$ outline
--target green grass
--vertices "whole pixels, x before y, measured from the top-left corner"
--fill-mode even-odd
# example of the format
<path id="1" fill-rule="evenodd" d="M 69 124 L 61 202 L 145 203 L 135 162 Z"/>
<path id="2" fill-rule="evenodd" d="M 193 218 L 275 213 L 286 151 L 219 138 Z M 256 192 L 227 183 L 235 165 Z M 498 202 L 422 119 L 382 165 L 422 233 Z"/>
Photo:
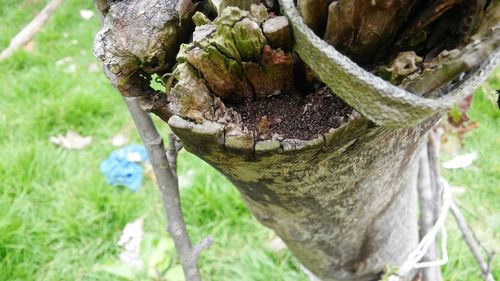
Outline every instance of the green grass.
<path id="1" fill-rule="evenodd" d="M 463 194 L 455 195 L 457 201 L 463 209 L 464 214 L 478 235 L 489 249 L 500 253 L 500 157 L 500 111 L 492 101 L 485 98 L 485 94 L 481 88 L 476 93 L 473 100 L 473 105 L 469 112 L 469 117 L 479 124 L 478 128 L 467 134 L 464 140 L 464 147 L 461 153 L 476 151 L 479 157 L 472 166 L 461 170 L 448 170 L 443 173 L 452 186 L 459 186 L 465 189 Z M 450 261 L 448 265 L 444 267 L 444 274 L 451 280 L 480 280 L 477 276 L 477 268 L 472 254 L 468 252 L 456 226 L 454 222 L 448 224 L 450 235 L 449 247 Z M 497 70 L 489 81 L 489 88 L 494 89 L 500 89 L 500 71 Z M 500 260 L 497 256 L 493 264 L 493 272 L 496 279 L 500 279 Z M 450 155 L 442 155 L 446 160 Z"/>
<path id="2" fill-rule="evenodd" d="M 97 17 L 85 22 L 79 15 L 79 9 L 93 9 L 92 1 L 67 0 L 35 39 L 34 51 L 21 50 L 8 60 L 0 63 L 0 188 L 0 280 L 121 280 L 116 277 L 95 270 L 95 265 L 115 257 L 120 250 L 116 243 L 125 224 L 141 216 L 145 217 L 145 231 L 163 236 L 165 223 L 158 192 L 151 180 L 147 179 L 139 192 L 135 193 L 108 185 L 98 170 L 99 163 L 115 148 L 110 144 L 111 137 L 119 132 L 129 135 L 135 142 L 139 140 L 119 95 L 113 90 L 100 72 L 92 73 L 87 70 L 94 61 L 91 49 L 93 37 L 99 26 Z M 201 270 L 207 280 L 307 280 L 289 251 L 271 252 L 265 245 L 272 235 L 251 216 L 232 185 L 211 168 L 192 155 L 184 152 L 180 156 L 180 175 L 194 170 L 193 182 L 181 192 L 190 235 L 196 242 L 209 234 L 215 238 L 215 244 L 202 255 Z M 471 117 L 480 122 L 479 128 L 466 136 L 464 151 L 478 150 L 480 159 L 469 169 L 444 173 L 454 185 L 466 186 L 465 194 L 458 196 L 460 203 L 473 213 L 465 213 L 484 240 L 499 251 L 500 217 L 498 178 L 500 167 L 498 162 L 500 117 L 498 110 L 480 94 L 475 97 Z M 4 0 L 0 6 L 0 49 L 6 48 L 10 38 L 20 30 L 47 1 L 24 1 Z M 451 220 L 449 221 L 451 262 L 443 268 L 446 280 L 480 280 L 477 268 Z M 50 136 L 65 133 L 69 128 L 94 138 L 93 144 L 81 151 L 67 151 L 52 145 L 48 140 Z M 59 66 L 55 62 L 65 57 L 72 57 L 76 66 L 76 73 L 65 72 L 67 65 Z M 495 276 L 500 279 L 500 262 L 495 263 Z"/>

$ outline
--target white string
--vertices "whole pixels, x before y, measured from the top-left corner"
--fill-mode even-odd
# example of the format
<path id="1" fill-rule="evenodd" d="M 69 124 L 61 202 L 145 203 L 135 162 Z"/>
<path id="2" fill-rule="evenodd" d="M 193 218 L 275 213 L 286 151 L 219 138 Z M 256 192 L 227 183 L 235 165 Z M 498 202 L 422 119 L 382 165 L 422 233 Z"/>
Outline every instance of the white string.
<path id="1" fill-rule="evenodd" d="M 436 266 L 442 266 L 448 262 L 447 243 L 447 234 L 445 226 L 445 220 L 450 208 L 452 200 L 450 188 L 449 184 L 442 178 L 440 179 L 443 189 L 443 206 L 436 222 L 430 231 L 425 235 L 417 246 L 409 255 L 407 259 L 395 274 L 389 277 L 389 281 L 397 281 L 408 274 L 412 269 L 424 268 Z M 442 259 L 418 263 L 427 252 L 429 248 L 436 240 L 438 231 L 441 230 L 441 247 Z"/>

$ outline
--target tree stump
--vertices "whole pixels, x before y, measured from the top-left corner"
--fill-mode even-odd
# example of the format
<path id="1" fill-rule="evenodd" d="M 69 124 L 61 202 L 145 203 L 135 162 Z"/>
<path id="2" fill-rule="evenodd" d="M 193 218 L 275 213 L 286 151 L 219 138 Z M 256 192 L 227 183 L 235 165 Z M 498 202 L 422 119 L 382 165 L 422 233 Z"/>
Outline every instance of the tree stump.
<path id="1" fill-rule="evenodd" d="M 321 280 L 377 281 L 388 266 L 400 266 L 419 242 L 416 189 L 420 143 L 447 108 L 473 90 L 499 62 L 499 37 L 496 31 L 498 8 L 496 2 L 472 1 L 470 5 L 455 1 L 351 1 L 298 1 L 301 17 L 293 0 L 279 0 L 282 15 L 276 14 L 278 3 L 274 1 L 231 0 L 222 1 L 217 18 L 212 21 L 213 6 L 187 0 L 151 1 L 132 1 L 106 2 L 104 27 L 96 38 L 95 53 L 112 73 L 113 82 L 123 95 L 138 97 L 144 109 L 160 116 L 183 142 L 186 149 L 216 168 L 234 184 L 257 219 L 277 233 L 308 271 Z M 441 44 L 433 38 L 451 19 L 459 19 L 461 39 Z M 153 74 L 160 76 L 167 87 L 166 93 L 155 91 L 148 85 Z M 387 72 L 400 87 L 374 75 Z M 400 56 L 409 47 L 415 49 L 418 59 L 411 59 L 411 53 Z M 459 48 L 447 57 L 440 52 L 450 46 Z M 311 11 L 312 6 L 321 8 L 316 19 Z M 378 18 L 384 19 L 376 25 L 369 24 Z M 386 47 L 394 44 L 396 53 Z M 414 272 L 402 278 L 411 280 Z M 476 30 L 480 36 L 470 40 Z M 351 60 L 364 64 L 363 69 Z M 177 65 L 173 68 L 175 53 Z"/>

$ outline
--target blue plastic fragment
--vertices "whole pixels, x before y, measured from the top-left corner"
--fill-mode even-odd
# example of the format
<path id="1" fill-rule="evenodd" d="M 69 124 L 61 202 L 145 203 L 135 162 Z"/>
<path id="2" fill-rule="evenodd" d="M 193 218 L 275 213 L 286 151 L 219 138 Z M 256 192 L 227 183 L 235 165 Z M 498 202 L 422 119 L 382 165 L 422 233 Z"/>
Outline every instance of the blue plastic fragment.
<path id="1" fill-rule="evenodd" d="M 148 159 L 146 149 L 141 145 L 129 145 L 112 152 L 107 159 L 101 162 L 100 166 L 100 170 L 104 175 L 109 184 L 115 186 L 124 186 L 136 192 L 141 187 L 143 178 L 144 170 L 137 162 L 143 162 Z"/>

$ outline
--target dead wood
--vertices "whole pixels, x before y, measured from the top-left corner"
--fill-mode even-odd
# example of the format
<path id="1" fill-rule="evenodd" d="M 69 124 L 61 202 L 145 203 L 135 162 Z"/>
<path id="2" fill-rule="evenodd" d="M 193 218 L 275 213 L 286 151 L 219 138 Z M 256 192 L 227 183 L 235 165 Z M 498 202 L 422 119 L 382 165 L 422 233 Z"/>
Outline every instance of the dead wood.
<path id="1" fill-rule="evenodd" d="M 104 28 L 96 38 L 96 54 L 118 77 L 116 86 L 128 100 L 143 100 L 152 112 L 155 106 L 147 81 L 153 73 L 163 74 L 171 70 L 175 54 L 178 64 L 167 82 L 168 105 L 162 109 L 172 115 L 167 122 L 188 150 L 214 166 L 233 182 L 256 217 L 264 224 L 275 230 L 305 267 L 321 280 L 373 280 L 379 278 L 387 265 L 401 265 L 419 240 L 416 219 L 416 157 L 421 140 L 452 101 L 477 84 L 498 60 L 496 49 L 487 49 L 495 55 L 483 62 L 478 58 L 468 75 L 447 92 L 452 97 L 440 99 L 427 99 L 405 91 L 371 75 L 312 33 L 299 16 L 292 0 L 280 0 L 282 11 L 287 18 L 279 17 L 251 1 L 227 1 L 226 5 L 239 6 L 245 10 L 229 7 L 222 10 L 217 19 L 199 15 L 193 20 L 198 24 L 189 43 L 181 46 L 187 32 L 190 36 L 189 20 L 195 11 L 185 0 L 180 7 L 171 1 L 161 2 L 158 15 L 149 5 L 157 0 L 150 0 L 131 7 L 126 6 L 129 1 L 113 2 L 108 11 Z M 266 139 L 272 134 L 269 128 L 277 119 L 267 115 L 258 116 L 255 134 L 249 131 L 230 107 L 230 102 L 241 104 L 273 99 L 288 92 L 310 87 L 318 78 L 362 114 L 353 111 L 341 126 L 305 139 Z M 413 16 L 414 0 L 400 1 L 338 1 L 330 3 L 328 25 L 336 25 L 326 31 L 353 60 L 369 63 L 376 53 L 395 41 L 408 17 Z M 174 166 L 173 156 L 165 157 L 165 150 L 157 149 L 162 158 L 153 164 L 166 171 L 170 162 Z M 122 11 L 146 9 L 146 16 L 133 17 Z M 122 29 L 123 24 L 132 24 L 143 29 Z M 445 12 L 425 27 L 430 27 L 440 21 Z M 187 253 L 196 253 L 195 247 L 187 246 Z M 178 250 L 181 257 L 186 253 L 180 243 Z M 296 81 L 306 81 L 307 86 L 297 85 Z M 291 52 L 291 40 L 297 53 Z M 303 111 L 307 112 L 312 106 L 304 106 Z M 291 26 L 294 38 L 289 38 Z M 125 44 L 119 40 L 138 43 Z"/>
<path id="2" fill-rule="evenodd" d="M 53 0 L 48 3 L 38 15 L 16 35 L 11 41 L 8 47 L 0 53 L 0 61 L 1 61 L 11 56 L 16 50 L 25 45 L 32 40 L 36 33 L 40 30 L 50 17 L 63 1 L 61 0 Z"/>

